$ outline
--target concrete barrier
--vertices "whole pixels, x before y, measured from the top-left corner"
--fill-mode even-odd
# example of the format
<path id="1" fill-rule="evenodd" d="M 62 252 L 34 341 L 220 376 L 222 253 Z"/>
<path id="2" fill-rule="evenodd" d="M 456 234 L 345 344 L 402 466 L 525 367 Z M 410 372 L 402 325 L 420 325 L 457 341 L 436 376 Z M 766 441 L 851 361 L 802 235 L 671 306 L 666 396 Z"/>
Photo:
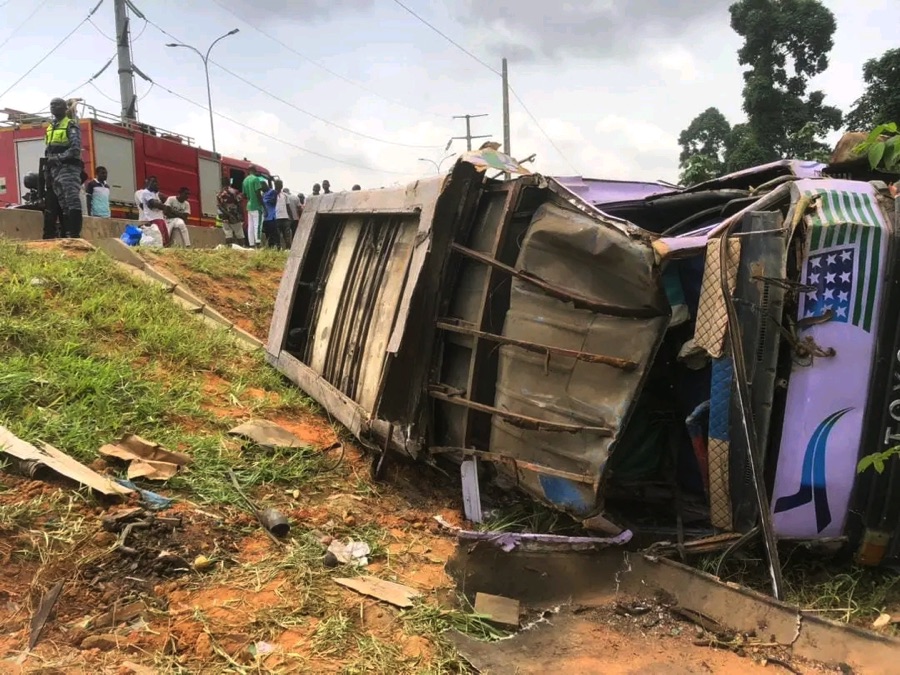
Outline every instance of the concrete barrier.
<path id="1" fill-rule="evenodd" d="M 0 237 L 18 240 L 41 240 L 43 232 L 43 212 L 20 209 L 0 209 Z M 84 216 L 82 238 L 94 243 L 107 238 L 120 238 L 127 224 L 135 224 L 134 220 L 106 219 Z M 188 226 L 193 248 L 214 248 L 220 244 L 224 244 L 224 234 L 220 228 Z"/>

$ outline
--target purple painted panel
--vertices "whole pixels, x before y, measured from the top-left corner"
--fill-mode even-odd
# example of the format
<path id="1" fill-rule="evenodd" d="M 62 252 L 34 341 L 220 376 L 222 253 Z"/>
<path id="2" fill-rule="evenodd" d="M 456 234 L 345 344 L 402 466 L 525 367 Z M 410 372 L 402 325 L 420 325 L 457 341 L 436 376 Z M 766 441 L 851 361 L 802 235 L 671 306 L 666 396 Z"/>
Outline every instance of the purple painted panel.
<path id="1" fill-rule="evenodd" d="M 794 200 L 802 194 L 821 194 L 815 213 L 805 216 L 809 236 L 802 266 L 802 282 L 814 289 L 801 295 L 797 318 L 830 317 L 825 321 L 798 331 L 800 339 L 810 338 L 822 349 L 833 348 L 836 356 L 815 358 L 810 366 L 793 365 L 790 378 L 773 495 L 773 519 L 777 535 L 784 537 L 815 538 L 837 536 L 843 533 L 851 491 L 854 483 L 877 332 L 881 299 L 881 273 L 884 267 L 890 229 L 877 201 L 873 187 L 866 182 L 835 180 L 799 180 L 794 186 Z"/>
<path id="2" fill-rule="evenodd" d="M 722 187 L 748 184 L 748 179 L 756 175 L 773 174 L 793 175 L 799 178 L 816 178 L 822 176 L 822 170 L 826 165 L 819 162 L 789 159 L 785 159 L 749 168 L 702 182 L 689 188 L 689 192 L 703 191 Z M 760 181 L 751 181 L 758 185 Z"/>
<path id="3" fill-rule="evenodd" d="M 584 178 L 580 176 L 572 177 L 555 177 L 555 180 L 589 203 L 594 205 L 643 199 L 650 195 L 673 191 L 673 187 L 662 183 L 654 182 L 626 181 Z"/>

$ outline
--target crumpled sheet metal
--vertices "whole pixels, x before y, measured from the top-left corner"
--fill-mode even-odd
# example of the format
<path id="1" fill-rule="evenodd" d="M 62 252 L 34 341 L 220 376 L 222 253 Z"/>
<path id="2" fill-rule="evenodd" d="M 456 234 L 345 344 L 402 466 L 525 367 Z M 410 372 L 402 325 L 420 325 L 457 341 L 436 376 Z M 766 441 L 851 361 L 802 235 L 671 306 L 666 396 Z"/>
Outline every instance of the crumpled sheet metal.
<path id="1" fill-rule="evenodd" d="M 462 541 L 483 541 L 493 544 L 507 553 L 515 549 L 530 550 L 562 549 L 569 550 L 587 550 L 605 546 L 616 546 L 628 544 L 633 537 L 632 531 L 627 529 L 612 537 L 583 537 L 535 533 L 527 533 L 480 531 L 465 530 L 454 526 L 438 515 L 434 517 L 435 521 L 444 528 L 452 532 Z"/>
<path id="2" fill-rule="evenodd" d="M 292 433 L 275 423 L 265 420 L 251 420 L 231 429 L 228 434 L 247 439 L 262 447 L 279 448 L 301 448 L 307 445 Z"/>
<path id="3" fill-rule="evenodd" d="M 578 516 L 590 515 L 599 506 L 597 492 L 607 460 L 632 411 L 647 372 L 670 321 L 670 309 L 661 285 L 654 252 L 648 241 L 627 234 L 613 224 L 549 201 L 538 208 L 523 242 L 516 267 L 598 304 L 614 307 L 618 315 L 577 307 L 574 303 L 552 297 L 526 280 L 512 279 L 510 304 L 502 334 L 507 337 L 568 349 L 617 357 L 638 363 L 637 369 L 625 370 L 555 355 L 550 358 L 504 345 L 500 350 L 495 407 L 552 422 L 610 427 L 611 433 L 580 432 L 564 433 L 522 429 L 495 415 L 492 422 L 491 451 L 588 478 L 582 482 L 505 465 L 497 467 L 523 489 L 544 501 Z"/>

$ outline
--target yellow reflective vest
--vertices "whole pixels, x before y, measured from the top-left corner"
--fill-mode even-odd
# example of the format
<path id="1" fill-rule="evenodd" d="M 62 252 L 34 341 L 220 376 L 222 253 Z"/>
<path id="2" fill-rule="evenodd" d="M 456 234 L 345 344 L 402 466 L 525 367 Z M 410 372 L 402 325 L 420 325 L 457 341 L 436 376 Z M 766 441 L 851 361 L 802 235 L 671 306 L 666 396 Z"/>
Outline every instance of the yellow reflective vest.
<path id="1" fill-rule="evenodd" d="M 68 133 L 67 132 L 69 125 L 73 121 L 67 115 L 55 125 L 52 122 L 47 128 L 45 138 L 46 146 L 65 147 L 69 145 Z"/>

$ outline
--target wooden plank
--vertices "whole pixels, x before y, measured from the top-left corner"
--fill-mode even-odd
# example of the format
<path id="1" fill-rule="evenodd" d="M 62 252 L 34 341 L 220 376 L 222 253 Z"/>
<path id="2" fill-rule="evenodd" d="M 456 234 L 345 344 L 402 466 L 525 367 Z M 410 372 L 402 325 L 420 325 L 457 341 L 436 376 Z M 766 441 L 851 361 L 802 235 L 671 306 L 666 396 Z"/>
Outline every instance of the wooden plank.
<path id="1" fill-rule="evenodd" d="M 80 463 L 59 450 L 45 443 L 39 448 L 18 438 L 4 427 L 0 425 L 0 450 L 22 461 L 29 461 L 39 463 L 60 474 L 107 496 L 124 496 L 134 492 L 116 483 L 109 478 L 98 473 Z"/>
<path id="2" fill-rule="evenodd" d="M 493 623 L 506 627 L 515 628 L 519 627 L 519 616 L 520 606 L 518 601 L 510 598 L 478 592 L 476 595 L 474 608 L 475 613 L 483 616 Z"/>
<path id="3" fill-rule="evenodd" d="M 403 585 L 387 581 L 371 576 L 352 578 L 335 578 L 334 581 L 340 585 L 351 589 L 361 594 L 381 600 L 400 608 L 408 608 L 413 606 L 413 600 L 421 595 L 417 590 Z"/>

